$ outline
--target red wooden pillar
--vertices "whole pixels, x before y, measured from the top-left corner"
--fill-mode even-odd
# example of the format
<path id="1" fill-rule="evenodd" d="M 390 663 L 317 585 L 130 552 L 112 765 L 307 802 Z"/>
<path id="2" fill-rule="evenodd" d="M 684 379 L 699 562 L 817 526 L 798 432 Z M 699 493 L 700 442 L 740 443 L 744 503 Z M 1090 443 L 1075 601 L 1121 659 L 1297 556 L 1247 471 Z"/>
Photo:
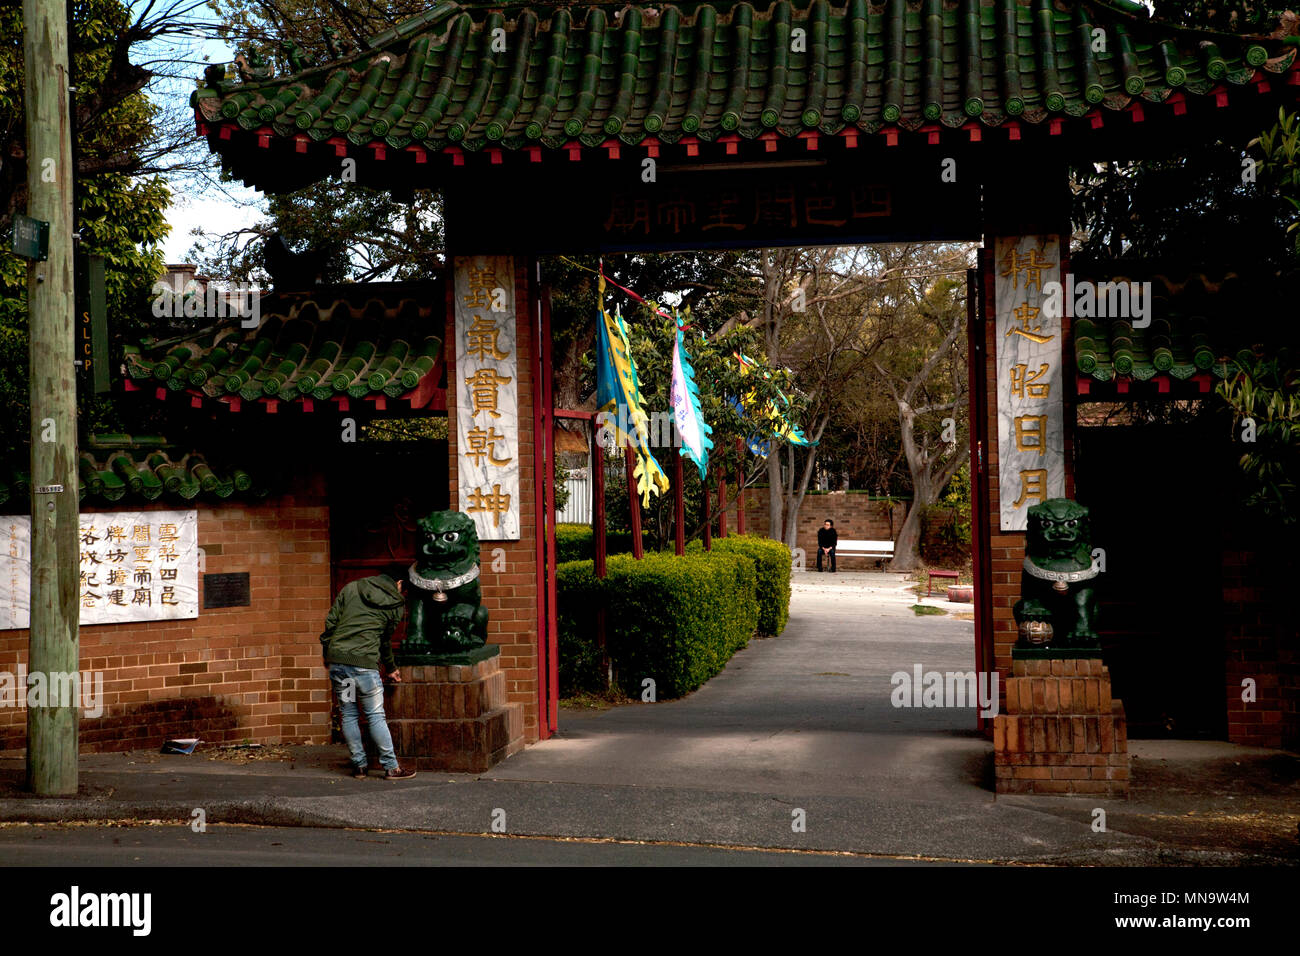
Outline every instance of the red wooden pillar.
<path id="1" fill-rule="evenodd" d="M 634 473 L 635 465 L 634 452 L 629 444 L 625 449 L 625 463 L 629 502 L 631 530 L 633 541 L 633 555 L 636 560 L 641 560 L 643 556 L 643 546 L 641 532 L 641 521 L 640 502 L 637 493 Z"/>
<path id="2" fill-rule="evenodd" d="M 743 536 L 746 532 L 745 519 L 745 474 L 744 443 L 742 439 L 736 439 L 738 458 L 737 486 L 738 490 L 737 499 L 737 533 Z"/>
<path id="3" fill-rule="evenodd" d="M 724 471 L 723 476 L 719 478 L 718 495 L 719 513 L 719 538 L 727 538 L 727 525 L 726 510 L 727 506 L 726 493 L 726 480 Z"/>
<path id="4" fill-rule="evenodd" d="M 607 549 L 606 534 L 605 493 L 605 448 L 597 438 L 598 426 L 593 418 L 593 461 L 592 476 L 593 502 L 594 572 L 599 581 L 606 577 L 606 553 Z M 607 650 L 606 619 L 603 597 L 596 610 L 596 640 L 602 671 L 606 675 L 607 687 L 610 682 L 611 664 Z"/>
<path id="5" fill-rule="evenodd" d="M 603 579 L 606 575 L 606 529 L 604 464 L 605 450 L 593 434 L 594 443 L 592 477 L 593 508 L 594 568 L 597 579 Z M 598 430 L 593 420 L 593 432 Z"/>
<path id="6" fill-rule="evenodd" d="M 703 504 L 704 514 L 703 537 L 704 550 L 711 551 L 712 541 L 712 527 L 711 502 L 712 498 L 710 490 L 706 482 L 702 481 Z"/>
<path id="7" fill-rule="evenodd" d="M 677 555 L 684 555 L 685 547 L 685 535 L 684 488 L 683 469 L 681 457 L 674 449 L 671 453 L 673 458 L 674 512 L 675 538 L 675 550 Z"/>

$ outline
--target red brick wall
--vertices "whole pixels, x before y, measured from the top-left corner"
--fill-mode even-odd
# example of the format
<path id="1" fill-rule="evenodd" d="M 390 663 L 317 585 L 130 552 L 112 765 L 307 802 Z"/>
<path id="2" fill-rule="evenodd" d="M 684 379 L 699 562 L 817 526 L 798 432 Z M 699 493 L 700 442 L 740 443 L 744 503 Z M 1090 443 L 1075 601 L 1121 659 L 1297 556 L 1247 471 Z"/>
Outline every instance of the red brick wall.
<path id="1" fill-rule="evenodd" d="M 1244 550 L 1238 543 L 1228 542 L 1223 555 L 1223 611 L 1225 654 L 1225 682 L 1228 740 L 1243 745 L 1300 750 L 1300 641 L 1293 611 L 1288 614 L 1285 589 L 1293 589 L 1294 562 L 1287 554 Z M 1255 701 L 1243 701 L 1243 679 L 1254 680 Z"/>
<path id="2" fill-rule="evenodd" d="M 483 541 L 481 553 L 482 571 L 481 578 L 482 604 L 489 611 L 488 642 L 501 646 L 500 666 L 506 674 L 508 701 L 523 704 L 525 741 L 532 743 L 539 739 L 538 635 L 536 553 L 536 518 L 534 476 L 533 332 L 528 259 L 515 257 L 515 289 L 518 366 L 518 389 L 521 539 L 517 541 Z M 459 508 L 457 433 L 456 423 L 458 391 L 455 381 L 455 335 L 454 282 L 448 281 L 447 319 L 445 349 L 448 377 L 447 401 L 450 507 Z M 492 551 L 499 547 L 505 551 L 506 571 L 492 571 Z"/>
<path id="3" fill-rule="evenodd" d="M 82 752 L 160 747 L 167 737 L 197 736 L 208 742 L 250 741 L 326 743 L 329 735 L 329 686 L 321 659 L 318 636 L 331 601 L 328 520 L 323 484 L 318 479 L 294 489 L 294 493 L 253 505 L 198 506 L 198 544 L 205 552 L 206 573 L 249 572 L 251 607 L 203 610 L 200 576 L 200 610 L 197 619 L 89 626 L 80 629 L 80 669 L 104 673 L 104 714 L 98 719 L 81 718 L 80 735 Z M 0 631 L 0 671 L 14 672 L 27 662 L 28 631 Z M 0 707 L 0 750 L 25 747 L 26 709 Z M 137 510 L 177 510 L 177 504 L 160 503 Z"/>
<path id="4" fill-rule="evenodd" d="M 831 492 L 824 494 L 809 494 L 804 499 L 799 512 L 797 543 L 806 553 L 806 566 L 816 568 L 817 531 L 826 519 L 832 520 L 840 539 L 895 540 L 907 513 L 908 502 L 895 502 L 892 507 L 887 501 L 875 499 L 868 495 L 843 492 Z M 746 532 L 769 536 L 768 488 L 746 490 Z M 863 557 L 837 555 L 837 566 L 849 569 L 876 567 L 876 560 Z M 728 531 L 734 533 L 736 529 L 736 509 L 734 505 L 728 512 Z"/>

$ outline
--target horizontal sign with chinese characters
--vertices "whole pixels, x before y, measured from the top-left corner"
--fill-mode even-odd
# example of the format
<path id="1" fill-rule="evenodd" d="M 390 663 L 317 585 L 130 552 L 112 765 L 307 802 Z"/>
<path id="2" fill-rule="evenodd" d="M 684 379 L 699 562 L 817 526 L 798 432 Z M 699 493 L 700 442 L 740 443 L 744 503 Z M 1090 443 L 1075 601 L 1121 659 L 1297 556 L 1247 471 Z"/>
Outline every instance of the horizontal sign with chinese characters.
<path id="1" fill-rule="evenodd" d="M 190 618 L 198 617 L 197 511 L 83 513 L 79 517 L 78 539 L 80 566 L 78 588 L 81 626 Z M 0 629 L 28 628 L 30 595 L 30 520 L 29 516 L 0 516 Z"/>
<path id="2" fill-rule="evenodd" d="M 455 331 L 456 339 L 457 475 L 460 509 L 475 521 L 479 540 L 520 540 L 520 485 L 518 391 L 519 365 L 517 347 L 513 258 L 506 256 L 476 256 L 454 258 Z"/>
<path id="3" fill-rule="evenodd" d="M 1062 363 L 1063 328 L 1059 310 L 1044 308 L 1049 291 L 1061 281 L 1059 237 L 1051 236 L 998 237 L 995 246 L 995 318 L 1000 510 L 1002 531 L 1026 531 L 1029 507 L 1065 495 L 1064 422 Z"/>

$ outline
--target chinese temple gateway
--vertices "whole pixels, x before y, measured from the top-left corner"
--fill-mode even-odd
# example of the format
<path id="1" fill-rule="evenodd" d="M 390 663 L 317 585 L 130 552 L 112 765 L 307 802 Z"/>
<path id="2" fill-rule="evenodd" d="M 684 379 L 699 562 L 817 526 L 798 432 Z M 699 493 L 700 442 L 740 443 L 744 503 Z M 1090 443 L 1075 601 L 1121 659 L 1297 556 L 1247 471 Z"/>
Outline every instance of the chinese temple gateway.
<path id="1" fill-rule="evenodd" d="M 1150 595 L 1185 590 L 1177 581 L 1148 579 L 1155 529 L 1143 525 L 1163 487 L 1187 513 L 1159 530 L 1193 525 L 1204 484 L 1173 468 L 1197 466 L 1191 444 L 1174 436 L 1161 448 L 1090 426 L 1090 403 L 1133 393 L 1170 401 L 1203 395 L 1233 368 L 1235 279 L 1181 268 L 1156 276 L 1166 309 L 1139 335 L 1112 316 L 1077 320 L 1046 307 L 1046 287 L 1070 281 L 1068 164 L 1191 150 L 1223 136 L 1246 141 L 1298 100 L 1297 38 L 1226 36 L 1154 24 L 1129 0 L 783 0 L 779 2 L 545 5 L 442 2 L 331 63 L 295 64 L 296 73 L 226 79 L 218 68 L 192 97 L 198 129 L 234 177 L 272 193 L 343 175 L 399 195 L 434 187 L 446 197 L 447 272 L 421 291 L 437 304 L 398 291 L 371 305 L 328 289 L 284 306 L 258 331 L 197 344 L 164 343 L 126 356 L 131 383 L 166 398 L 254 420 L 271 437 L 362 412 L 446 410 L 446 458 L 367 463 L 360 445 L 335 487 L 306 486 L 284 514 L 317 532 L 349 509 L 295 511 L 332 500 L 365 510 L 400 468 L 416 468 L 427 502 L 470 513 L 483 541 L 482 591 L 511 702 L 523 705 L 525 739 L 535 742 L 557 729 L 557 676 L 552 524 L 553 450 L 548 320 L 536 257 L 550 252 L 653 251 L 918 240 L 982 240 L 969 325 L 977 667 L 1009 674 L 1028 507 L 1062 495 L 1096 506 L 1109 581 L 1134 615 L 1110 665 L 1133 722 L 1169 724 L 1168 684 L 1208 689 L 1211 715 L 1177 728 L 1270 747 L 1297 743 L 1295 669 L 1249 557 L 1231 543 L 1211 539 L 1180 574 L 1188 591 L 1214 592 L 1214 615 L 1185 618 L 1175 671 L 1166 645 L 1142 641 Z M 327 528 L 330 545 L 376 553 L 362 520 L 353 532 Z M 1258 675 L 1259 702 L 1241 703 L 1241 675 Z M 411 542 L 392 538 L 381 552 L 398 556 Z M 300 678 L 309 647 L 291 659 Z"/>

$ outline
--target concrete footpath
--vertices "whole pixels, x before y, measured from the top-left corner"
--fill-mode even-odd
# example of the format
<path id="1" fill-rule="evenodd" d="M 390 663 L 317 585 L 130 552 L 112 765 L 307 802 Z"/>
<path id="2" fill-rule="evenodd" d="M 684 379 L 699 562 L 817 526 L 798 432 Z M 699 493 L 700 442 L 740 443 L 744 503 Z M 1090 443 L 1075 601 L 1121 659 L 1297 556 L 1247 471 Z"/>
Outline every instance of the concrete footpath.
<path id="1" fill-rule="evenodd" d="M 22 754 L 0 756 L 0 821 L 192 820 L 200 809 L 206 822 L 611 839 L 719 846 L 830 850 L 886 857 L 1003 863 L 1293 865 L 1300 861 L 1300 756 L 1215 742 L 1133 741 L 1133 793 L 1129 801 L 995 796 L 991 789 L 991 745 L 975 731 L 974 710 L 894 708 L 889 675 L 910 670 L 970 671 L 974 668 L 973 623 L 950 615 L 915 616 L 902 574 L 860 572 L 796 574 L 789 626 L 781 637 L 750 642 L 707 686 L 679 701 L 561 712 L 559 733 L 480 776 L 423 773 L 412 781 L 352 780 L 342 746 L 200 751 L 190 757 L 141 752 L 82 757 L 82 793 L 75 799 L 41 799 L 22 793 Z M 1094 829 L 1098 807 L 1105 811 L 1105 832 Z"/>

